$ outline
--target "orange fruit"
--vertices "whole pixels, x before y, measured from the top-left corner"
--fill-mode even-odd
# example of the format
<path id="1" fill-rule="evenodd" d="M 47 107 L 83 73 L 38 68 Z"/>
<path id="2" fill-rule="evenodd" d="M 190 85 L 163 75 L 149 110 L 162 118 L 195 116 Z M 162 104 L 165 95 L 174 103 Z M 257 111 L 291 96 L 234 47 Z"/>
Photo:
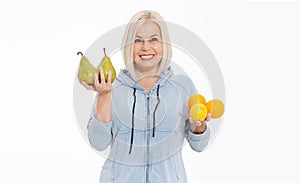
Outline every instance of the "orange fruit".
<path id="1" fill-rule="evenodd" d="M 224 105 L 222 101 L 217 99 L 213 99 L 213 100 L 208 101 L 206 104 L 207 109 L 210 114 L 211 112 L 211 118 L 218 118 L 222 116 L 224 112 L 225 108 L 224 109 Z"/>
<path id="2" fill-rule="evenodd" d="M 203 96 L 199 94 L 194 94 L 196 95 L 192 95 L 189 99 L 188 102 L 188 106 L 190 109 L 193 105 L 203 103 L 201 104 L 206 104 L 206 100 Z"/>
<path id="3" fill-rule="evenodd" d="M 194 121 L 203 121 L 206 117 L 208 112 L 207 108 L 205 104 L 199 103 L 201 104 L 196 104 L 191 107 L 190 111 L 190 115 Z"/>

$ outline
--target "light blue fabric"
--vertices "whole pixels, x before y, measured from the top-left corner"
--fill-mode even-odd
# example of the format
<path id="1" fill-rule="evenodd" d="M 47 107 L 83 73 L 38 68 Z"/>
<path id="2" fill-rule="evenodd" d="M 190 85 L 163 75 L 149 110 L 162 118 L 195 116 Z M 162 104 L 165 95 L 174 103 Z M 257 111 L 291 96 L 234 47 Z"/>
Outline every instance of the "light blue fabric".
<path id="1" fill-rule="evenodd" d="M 110 148 L 110 153 L 102 168 L 100 179 L 100 183 L 109 183 L 113 182 L 122 183 L 174 183 L 179 182 L 183 183 L 187 182 L 186 174 L 182 158 L 182 148 L 186 138 L 192 149 L 200 153 L 208 144 L 210 131 L 209 128 L 202 134 L 193 134 L 189 129 L 188 116 L 186 106 L 189 97 L 197 92 L 196 88 L 188 76 L 180 75 L 175 75 L 170 67 L 164 72 L 163 72 L 155 85 L 148 94 L 131 75 L 128 71 L 122 70 L 113 84 L 112 122 L 104 123 L 95 119 L 94 114 L 97 96 L 95 102 L 88 125 L 88 135 L 91 146 L 100 151 Z M 132 111 L 134 99 L 133 92 L 136 87 L 136 99 L 134 121 L 134 125 L 133 142 L 131 154 L 129 153 L 131 137 L 132 119 Z M 160 100 L 154 115 L 152 115 L 158 102 L 157 92 Z M 153 121 L 155 117 L 155 132 L 153 138 Z"/>

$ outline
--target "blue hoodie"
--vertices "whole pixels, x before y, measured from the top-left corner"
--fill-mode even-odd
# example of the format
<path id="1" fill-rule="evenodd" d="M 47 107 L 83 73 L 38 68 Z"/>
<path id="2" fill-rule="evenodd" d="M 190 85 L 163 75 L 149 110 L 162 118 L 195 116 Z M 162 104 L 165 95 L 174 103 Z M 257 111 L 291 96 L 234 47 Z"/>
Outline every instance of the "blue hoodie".
<path id="1" fill-rule="evenodd" d="M 182 75 L 174 75 L 170 66 L 166 71 L 162 73 L 153 88 L 148 92 L 142 88 L 136 80 L 132 77 L 128 71 L 122 70 L 113 84 L 112 121 L 108 123 L 104 123 L 94 118 L 94 113 L 97 100 L 97 95 L 88 125 L 88 135 L 91 146 L 99 151 L 103 151 L 109 147 L 109 154 L 102 168 L 100 179 L 100 183 L 174 183 L 178 182 L 183 183 L 187 182 L 187 179 L 182 158 L 182 148 L 186 138 L 192 149 L 200 153 L 207 146 L 209 139 L 209 127 L 203 134 L 193 134 L 189 128 L 188 114 L 186 106 L 189 97 L 197 92 L 196 88 L 188 76 Z"/>

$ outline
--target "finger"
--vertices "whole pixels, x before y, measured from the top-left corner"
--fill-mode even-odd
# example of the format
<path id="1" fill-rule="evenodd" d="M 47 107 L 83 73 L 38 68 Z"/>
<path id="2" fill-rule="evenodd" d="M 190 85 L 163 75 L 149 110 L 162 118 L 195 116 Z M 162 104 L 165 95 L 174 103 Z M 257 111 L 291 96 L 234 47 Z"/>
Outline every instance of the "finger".
<path id="1" fill-rule="evenodd" d="M 196 125 L 197 127 L 202 125 L 202 122 L 200 121 L 196 121 Z"/>
<path id="2" fill-rule="evenodd" d="M 211 120 L 211 113 L 208 113 L 206 118 L 205 121 L 207 122 Z"/>
<path id="3" fill-rule="evenodd" d="M 112 74 L 110 70 L 108 72 L 108 77 L 107 84 L 111 84 L 112 76 Z"/>
<path id="4" fill-rule="evenodd" d="M 88 84 L 86 82 L 82 81 L 80 83 L 86 88 L 88 89 Z"/>
<path id="5" fill-rule="evenodd" d="M 94 87 L 90 85 L 83 81 L 81 81 L 81 83 L 85 88 L 90 90 L 94 90 Z"/>
<path id="6" fill-rule="evenodd" d="M 192 125 L 194 123 L 193 119 L 191 118 L 193 117 L 189 117 L 189 121 Z"/>
<path id="7" fill-rule="evenodd" d="M 189 114 L 190 110 L 188 104 L 186 104 L 186 107 Z"/>
<path id="8" fill-rule="evenodd" d="M 189 116 L 190 128 L 193 132 L 196 128 L 195 121 L 192 121 L 194 120 L 190 117 Z"/>
<path id="9" fill-rule="evenodd" d="M 99 83 L 98 74 L 95 73 L 94 76 L 94 86 L 96 90 L 98 88 L 100 84 Z"/>
<path id="10" fill-rule="evenodd" d="M 103 84 L 105 83 L 105 79 L 104 72 L 102 67 L 100 67 L 100 83 Z"/>

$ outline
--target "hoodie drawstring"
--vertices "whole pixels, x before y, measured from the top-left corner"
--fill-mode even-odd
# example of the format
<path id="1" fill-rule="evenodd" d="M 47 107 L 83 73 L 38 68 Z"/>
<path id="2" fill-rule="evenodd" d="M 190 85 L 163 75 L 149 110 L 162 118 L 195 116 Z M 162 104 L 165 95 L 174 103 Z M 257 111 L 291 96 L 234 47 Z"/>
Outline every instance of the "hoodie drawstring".
<path id="1" fill-rule="evenodd" d="M 155 114 L 158 106 L 160 102 L 159 93 L 159 89 L 160 85 L 158 85 L 157 92 L 157 99 L 158 101 L 155 107 L 153 114 L 153 138 L 155 135 Z"/>
<path id="2" fill-rule="evenodd" d="M 135 111 L 136 99 L 136 89 L 135 87 L 133 93 L 134 99 L 132 111 L 132 120 L 131 135 L 130 145 L 129 154 L 131 154 L 133 144 L 134 130 L 134 115 Z M 153 138 L 155 135 L 155 116 L 157 108 L 160 102 L 159 93 L 159 89 L 160 85 L 158 85 L 157 92 L 157 99 L 158 101 L 155 107 L 153 114 Z"/>
<path id="3" fill-rule="evenodd" d="M 130 155 L 131 153 L 133 143 L 134 129 L 134 115 L 135 111 L 136 97 L 136 88 L 134 88 L 134 93 L 133 91 L 134 99 L 134 100 L 132 112 L 132 122 L 131 135 L 131 139 L 129 153 Z"/>

